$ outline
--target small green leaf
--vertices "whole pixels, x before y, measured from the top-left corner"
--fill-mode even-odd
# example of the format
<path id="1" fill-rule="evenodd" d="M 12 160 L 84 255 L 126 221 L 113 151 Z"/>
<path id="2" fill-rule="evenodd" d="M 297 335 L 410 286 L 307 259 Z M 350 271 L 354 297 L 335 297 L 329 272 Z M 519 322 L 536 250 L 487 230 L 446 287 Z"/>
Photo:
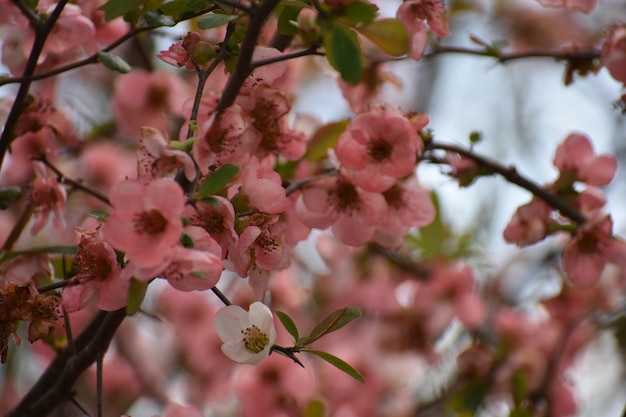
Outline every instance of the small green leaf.
<path id="1" fill-rule="evenodd" d="M 356 84 L 360 81 L 363 70 L 363 55 L 356 33 L 352 30 L 336 23 L 332 28 L 324 33 L 323 38 L 323 45 L 326 51 L 326 56 L 330 65 L 339 72 L 342 78 L 347 82 L 351 84 Z"/>
<path id="2" fill-rule="evenodd" d="M 21 194 L 21 189 L 18 187 L 8 187 L 0 190 L 0 209 L 3 210 L 7 209 L 12 201 L 15 201 L 20 198 Z"/>
<path id="3" fill-rule="evenodd" d="M 112 70 L 122 73 L 127 73 L 131 71 L 131 66 L 119 56 L 105 52 L 101 51 L 97 53 L 99 61 L 106 67 Z"/>
<path id="4" fill-rule="evenodd" d="M 347 128 L 350 122 L 349 118 L 339 121 L 330 123 L 321 127 L 316 130 L 308 144 L 308 149 L 304 157 L 306 160 L 313 161 L 318 161 L 326 158 L 328 149 L 334 148 L 340 136 Z"/>
<path id="5" fill-rule="evenodd" d="M 89 211 L 88 216 L 93 217 L 101 221 L 106 221 L 110 214 L 107 212 L 103 210 L 94 210 L 90 212 Z"/>
<path id="6" fill-rule="evenodd" d="M 162 4 L 159 8 L 160 11 L 178 21 L 183 20 L 194 13 L 207 8 L 213 4 L 213 2 L 206 0 L 175 0 Z"/>
<path id="7" fill-rule="evenodd" d="M 286 36 L 290 36 L 295 35 L 298 31 L 298 27 L 293 23 L 298 21 L 297 20 L 299 14 L 302 8 L 298 7 L 289 6 L 283 8 L 279 15 L 277 26 L 278 34 Z"/>
<path id="8" fill-rule="evenodd" d="M 403 24 L 398 19 L 381 19 L 365 25 L 360 26 L 356 29 L 364 36 L 380 47 L 382 51 L 392 56 L 399 56 L 407 54 L 410 46 L 410 38 Z"/>
<path id="9" fill-rule="evenodd" d="M 307 345 L 314 342 L 316 340 L 325 335 L 335 331 L 343 327 L 350 322 L 361 317 L 361 311 L 357 308 L 343 307 L 345 308 L 334 311 L 323 320 L 314 328 L 309 336 L 305 338 L 302 344 Z"/>
<path id="10" fill-rule="evenodd" d="M 161 12 L 156 10 L 152 10 L 144 14 L 143 17 L 147 25 L 154 27 L 161 27 L 165 26 L 170 27 L 175 26 L 176 22 L 174 18 Z"/>
<path id="11" fill-rule="evenodd" d="M 356 1 L 358 2 L 349 3 L 343 7 L 343 12 L 342 16 L 348 19 L 351 23 L 355 25 L 360 24 L 366 24 L 372 22 L 376 16 L 378 11 L 378 7 L 372 4 Z"/>
<path id="12" fill-rule="evenodd" d="M 138 312 L 145 297 L 147 290 L 148 284 L 149 283 L 132 278 L 131 281 L 127 299 L 126 314 L 128 316 L 133 315 Z"/>
<path id="13" fill-rule="evenodd" d="M 363 376 L 350 365 L 346 362 L 339 358 L 329 353 L 321 351 L 313 350 L 305 349 L 307 350 L 300 350 L 303 352 L 307 352 L 315 355 L 319 357 L 352 377 L 361 382 L 365 382 Z"/>
<path id="14" fill-rule="evenodd" d="M 225 25 L 231 21 L 239 18 L 239 15 L 229 15 L 213 13 L 208 13 L 200 18 L 197 23 L 198 27 L 201 29 L 210 29 L 219 27 Z"/>
<path id="15" fill-rule="evenodd" d="M 200 186 L 198 194 L 200 198 L 215 194 L 224 188 L 232 178 L 236 176 L 239 172 L 239 167 L 229 164 L 225 164 L 212 173 L 204 180 Z"/>
<path id="16" fill-rule="evenodd" d="M 519 406 L 528 398 L 529 392 L 528 381 L 526 376 L 524 372 L 518 370 L 513 373 L 511 377 L 512 387 L 512 393 L 515 406 Z"/>
<path id="17" fill-rule="evenodd" d="M 196 271 L 192 271 L 191 274 L 192 275 L 202 280 L 208 280 L 208 278 L 209 278 L 207 273 Z"/>
<path id="18" fill-rule="evenodd" d="M 526 407 L 517 407 L 513 409 L 509 412 L 509 417 L 532 417 L 534 413 L 533 413 L 531 409 Z"/>
<path id="19" fill-rule="evenodd" d="M 105 19 L 107 22 L 112 20 L 117 17 L 122 16 L 128 13 L 137 10 L 138 12 L 140 5 L 144 4 L 144 0 L 110 0 L 98 8 L 105 12 Z"/>
<path id="20" fill-rule="evenodd" d="M 289 334 L 293 336 L 295 341 L 297 342 L 299 338 L 299 333 L 295 324 L 291 318 L 285 313 L 281 311 L 275 311 L 278 316 L 278 317 L 282 324 L 289 333 Z"/>

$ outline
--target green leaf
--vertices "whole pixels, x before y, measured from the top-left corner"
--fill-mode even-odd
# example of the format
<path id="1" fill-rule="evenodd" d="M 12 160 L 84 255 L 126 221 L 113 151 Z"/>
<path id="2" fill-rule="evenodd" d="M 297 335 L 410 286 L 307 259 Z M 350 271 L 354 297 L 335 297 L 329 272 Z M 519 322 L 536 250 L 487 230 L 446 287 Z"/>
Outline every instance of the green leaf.
<path id="1" fill-rule="evenodd" d="M 138 312 L 145 297 L 147 291 L 148 283 L 143 281 L 132 278 L 131 281 L 127 299 L 126 314 L 128 316 L 133 315 Z"/>
<path id="2" fill-rule="evenodd" d="M 309 336 L 304 338 L 302 342 L 303 345 L 308 345 L 321 337 L 337 330 L 343 327 L 350 322 L 361 317 L 361 311 L 357 308 L 344 307 L 343 309 L 340 309 L 333 312 L 324 319 L 314 328 Z"/>
<path id="3" fill-rule="evenodd" d="M 176 22 L 174 18 L 159 11 L 155 10 L 147 12 L 143 16 L 143 17 L 147 25 L 154 27 L 160 27 L 165 26 L 170 27 L 175 26 Z"/>
<path id="4" fill-rule="evenodd" d="M 106 67 L 112 70 L 122 73 L 127 73 L 131 71 L 131 66 L 119 56 L 105 52 L 101 51 L 97 53 L 99 61 Z"/>
<path id="5" fill-rule="evenodd" d="M 160 6 L 159 10 L 166 15 L 171 16 L 176 21 L 184 20 L 188 16 L 192 15 L 194 13 L 207 8 L 213 4 L 213 2 L 206 0 L 173 0 Z"/>
<path id="6" fill-rule="evenodd" d="M 288 36 L 295 35 L 298 31 L 298 27 L 293 23 L 297 21 L 297 18 L 302 8 L 298 7 L 289 6 L 283 8 L 279 15 L 277 26 L 278 33 L 281 35 Z"/>
<path id="7" fill-rule="evenodd" d="M 532 417 L 534 413 L 533 414 L 532 410 L 526 407 L 517 407 L 513 409 L 509 412 L 509 417 Z"/>
<path id="8" fill-rule="evenodd" d="M 512 393 L 515 406 L 519 406 L 528 398 L 529 392 L 528 381 L 526 376 L 524 372 L 518 370 L 513 373 L 511 377 L 512 387 Z"/>
<path id="9" fill-rule="evenodd" d="M 345 5 L 343 9 L 343 17 L 347 18 L 353 25 L 369 23 L 373 21 L 376 16 L 378 11 L 378 7 L 372 4 L 357 1 L 349 4 Z"/>
<path id="10" fill-rule="evenodd" d="M 321 127 L 316 130 L 308 144 L 308 149 L 304 157 L 306 160 L 313 161 L 318 161 L 326 158 L 328 149 L 334 148 L 340 136 L 347 128 L 350 122 L 349 118 L 339 121 L 330 123 Z"/>
<path id="11" fill-rule="evenodd" d="M 12 201 L 15 201 L 21 197 L 21 191 L 20 187 L 8 187 L 0 190 L 0 210 L 4 210 L 7 209 Z"/>
<path id="12" fill-rule="evenodd" d="M 307 403 L 304 413 L 304 417 L 324 417 L 325 415 L 326 408 L 325 404 L 321 401 L 316 399 L 312 399 Z"/>
<path id="13" fill-rule="evenodd" d="M 239 172 L 239 167 L 229 164 L 225 164 L 207 177 L 200 186 L 198 194 L 200 198 L 215 194 L 224 188 L 232 178 L 236 176 Z"/>
<path id="14" fill-rule="evenodd" d="M 276 311 L 276 315 L 277 314 L 280 321 L 285 328 L 289 333 L 289 334 L 293 336 L 295 341 L 297 342 L 299 338 L 299 333 L 295 324 L 291 318 L 285 313 L 281 311 Z"/>
<path id="15" fill-rule="evenodd" d="M 90 212 L 89 211 L 88 216 L 93 217 L 101 221 L 106 221 L 110 214 L 107 212 L 103 210 L 94 210 Z"/>
<path id="16" fill-rule="evenodd" d="M 117 17 L 122 16 L 130 12 L 134 11 L 138 11 L 140 6 L 144 3 L 144 0 L 110 0 L 98 8 L 105 12 L 105 19 L 107 22 L 112 20 Z"/>
<path id="17" fill-rule="evenodd" d="M 380 47 L 382 51 L 392 56 L 399 56 L 407 54 L 410 46 L 410 38 L 403 24 L 398 19 L 382 19 L 359 27 L 356 29 L 364 36 Z"/>
<path id="18" fill-rule="evenodd" d="M 351 84 L 356 84 L 360 81 L 363 70 L 363 55 L 356 33 L 352 30 L 336 23 L 332 28 L 324 33 L 323 38 L 323 45 L 326 51 L 326 56 L 330 65 L 339 72 L 342 78 L 347 82 Z"/>
<path id="19" fill-rule="evenodd" d="M 239 18 L 239 15 L 229 15 L 213 13 L 210 13 L 203 16 L 198 20 L 197 25 L 200 29 L 207 29 L 216 28 L 225 25 L 231 21 Z"/>
<path id="20" fill-rule="evenodd" d="M 307 352 L 315 355 L 319 357 L 352 377 L 361 382 L 365 382 L 363 376 L 350 365 L 346 362 L 339 358 L 329 353 L 321 351 L 313 350 L 305 349 L 307 350 L 300 350 L 303 352 Z"/>

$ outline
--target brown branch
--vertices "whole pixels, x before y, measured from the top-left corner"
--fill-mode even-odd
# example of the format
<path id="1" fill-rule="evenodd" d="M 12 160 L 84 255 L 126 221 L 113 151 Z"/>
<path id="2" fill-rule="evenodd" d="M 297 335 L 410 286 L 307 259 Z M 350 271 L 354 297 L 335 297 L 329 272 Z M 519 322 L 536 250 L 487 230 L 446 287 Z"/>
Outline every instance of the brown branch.
<path id="1" fill-rule="evenodd" d="M 600 51 L 593 49 L 586 51 L 538 51 L 540 50 L 514 53 L 504 53 L 495 48 L 470 48 L 451 46 L 434 45 L 431 52 L 423 55 L 424 59 L 444 54 L 459 54 L 493 58 L 497 60 L 501 63 L 505 63 L 510 61 L 535 58 L 552 58 L 558 61 L 587 60 L 599 59 L 601 56 Z"/>
<path id="2" fill-rule="evenodd" d="M 279 0 L 264 0 L 258 7 L 254 4 L 250 5 L 248 26 L 242 43 L 240 48 L 239 55 L 234 69 L 230 76 L 219 101 L 216 107 L 216 114 L 220 114 L 234 103 L 237 96 L 246 79 L 250 74 L 252 70 L 251 63 L 255 47 L 262 28 L 265 21 L 279 2 Z"/>
<path id="3" fill-rule="evenodd" d="M 456 153 L 469 158 L 479 165 L 488 169 L 493 172 L 498 174 L 511 183 L 515 184 L 529 191 L 534 195 L 541 199 L 565 216 L 579 224 L 586 222 L 585 216 L 559 196 L 548 191 L 518 173 L 515 167 L 511 166 L 507 167 L 492 159 L 477 154 L 472 151 L 459 146 L 432 142 L 425 143 L 426 149 L 436 150 L 437 149 Z"/>
<path id="4" fill-rule="evenodd" d="M 76 380 L 91 364 L 95 362 L 98 356 L 106 351 L 118 327 L 126 316 L 125 308 L 112 312 L 99 312 L 90 324 L 75 341 L 76 355 L 69 348 L 58 354 L 35 384 L 17 406 L 7 417 L 39 417 L 47 415 L 57 406 L 63 402 L 71 399 L 73 395 L 72 388 Z"/>

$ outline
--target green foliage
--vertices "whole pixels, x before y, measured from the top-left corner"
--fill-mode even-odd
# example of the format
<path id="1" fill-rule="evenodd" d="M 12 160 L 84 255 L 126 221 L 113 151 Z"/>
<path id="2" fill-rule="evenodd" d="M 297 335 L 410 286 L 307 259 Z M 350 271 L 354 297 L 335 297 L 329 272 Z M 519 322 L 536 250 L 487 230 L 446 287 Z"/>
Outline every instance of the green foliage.
<path id="1" fill-rule="evenodd" d="M 122 73 L 128 73 L 131 71 L 131 67 L 125 60 L 118 56 L 107 52 L 100 51 L 96 54 L 98 55 L 98 60 L 106 67 L 114 71 Z"/>
<path id="2" fill-rule="evenodd" d="M 0 210 L 6 210 L 10 206 L 11 202 L 18 200 L 21 196 L 21 189 L 18 187 L 9 187 L 0 189 Z"/>
<path id="3" fill-rule="evenodd" d="M 365 24 L 371 23 L 377 15 L 378 9 L 375 5 L 358 1 L 351 3 L 347 4 L 343 9 L 342 17 L 348 20 L 352 25 Z"/>
<path id="4" fill-rule="evenodd" d="M 239 15 L 230 15 L 215 13 L 208 13 L 200 18 L 197 23 L 197 26 L 201 29 L 210 29 L 219 27 L 225 25 L 231 21 L 239 18 Z"/>
<path id="5" fill-rule="evenodd" d="M 89 215 L 87 216 L 93 217 L 99 220 L 100 221 L 106 221 L 110 214 L 107 212 L 103 210 L 93 210 L 87 214 Z"/>
<path id="6" fill-rule="evenodd" d="M 326 56 L 329 63 L 341 76 L 345 81 L 351 84 L 356 84 L 360 81 L 363 70 L 363 54 L 356 34 L 353 29 L 349 28 L 335 22 L 330 29 L 325 31 L 323 35 L 323 45 L 326 51 Z"/>
<path id="7" fill-rule="evenodd" d="M 422 259 L 426 260 L 439 258 L 454 259 L 459 259 L 473 256 L 476 252 L 474 248 L 475 234 L 473 230 L 466 231 L 461 233 L 455 232 L 451 229 L 450 225 L 445 222 L 442 216 L 439 200 L 435 192 L 431 192 L 431 196 L 436 212 L 435 218 L 432 223 L 419 229 L 419 232 L 411 234 L 406 237 L 406 241 L 409 246 L 419 252 Z"/>
<path id="8" fill-rule="evenodd" d="M 188 17 L 197 12 L 206 9 L 214 3 L 207 0 L 173 0 L 160 6 L 159 9 L 163 14 L 170 16 L 177 21 L 183 20 Z"/>
<path id="9" fill-rule="evenodd" d="M 306 349 L 301 351 L 307 352 L 315 355 L 319 357 L 352 377 L 361 382 L 365 382 L 363 376 L 350 365 L 341 359 L 329 353 L 321 351 L 313 350 Z"/>
<path id="10" fill-rule="evenodd" d="M 144 299 L 147 291 L 148 284 L 149 283 L 132 278 L 127 299 L 126 314 L 128 316 L 136 314 L 139 310 Z"/>
<path id="11" fill-rule="evenodd" d="M 298 344 L 304 346 L 314 342 L 323 336 L 340 329 L 350 322 L 361 317 L 361 311 L 357 308 L 344 307 L 343 309 L 336 310 L 329 315 L 324 319 L 312 330 L 311 334 L 298 340 Z"/>
<path id="12" fill-rule="evenodd" d="M 515 406 L 519 406 L 528 398 L 529 392 L 528 381 L 526 376 L 523 371 L 517 370 L 511 375 L 512 389 L 513 398 Z"/>
<path id="13" fill-rule="evenodd" d="M 361 34 L 373 42 L 386 53 L 393 56 L 399 56 L 407 54 L 410 46 L 410 38 L 403 24 L 396 19 L 381 19 L 365 25 L 359 26 L 357 29 Z"/>
<path id="14" fill-rule="evenodd" d="M 174 26 L 176 22 L 174 18 L 157 10 L 152 10 L 154 11 L 149 11 L 143 15 L 143 17 L 147 25 L 154 27 L 160 27 L 165 26 L 169 27 Z"/>
<path id="15" fill-rule="evenodd" d="M 471 415 L 475 415 L 475 414 L 483 403 L 488 391 L 488 386 L 487 381 L 475 380 L 471 380 L 464 388 L 464 389 L 457 393 L 449 399 L 446 405 L 449 409 L 455 413 L 463 415 L 467 415 L 468 411 Z"/>
<path id="16" fill-rule="evenodd" d="M 278 14 L 278 23 L 277 29 L 279 34 L 287 36 L 295 35 L 298 31 L 298 27 L 293 23 L 297 21 L 297 18 L 302 8 L 309 7 L 305 0 L 289 1 L 282 0 L 275 12 Z"/>
<path id="17" fill-rule="evenodd" d="M 144 0 L 110 0 L 98 8 L 105 12 L 105 20 L 108 22 L 118 17 L 123 16 L 129 13 L 134 11 L 138 11 L 140 7 L 144 2 Z"/>
<path id="18" fill-rule="evenodd" d="M 340 136 L 347 128 L 350 122 L 350 119 L 344 119 L 339 121 L 333 122 L 320 127 L 316 130 L 308 144 L 308 148 L 304 158 L 310 161 L 319 161 L 326 158 L 328 149 L 334 148 Z"/>
<path id="19" fill-rule="evenodd" d="M 201 198 L 216 194 L 226 186 L 230 180 L 236 176 L 239 172 L 239 167 L 229 164 L 225 164 L 209 175 L 205 179 L 200 186 L 198 196 Z"/>
<path id="20" fill-rule="evenodd" d="M 275 311 L 278 316 L 278 317 L 282 324 L 289 333 L 291 335 L 294 337 L 294 342 L 298 343 L 297 342 L 299 338 L 299 333 L 295 324 L 291 318 L 285 313 L 281 311 Z"/>

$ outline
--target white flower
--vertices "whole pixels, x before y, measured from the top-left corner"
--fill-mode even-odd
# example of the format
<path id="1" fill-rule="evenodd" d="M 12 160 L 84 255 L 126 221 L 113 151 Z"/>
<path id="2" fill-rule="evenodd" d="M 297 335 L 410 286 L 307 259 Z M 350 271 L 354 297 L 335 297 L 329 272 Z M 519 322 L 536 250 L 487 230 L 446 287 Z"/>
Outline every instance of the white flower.
<path id="1" fill-rule="evenodd" d="M 249 306 L 249 313 L 239 306 L 231 305 L 221 309 L 215 314 L 215 324 L 217 333 L 224 343 L 221 348 L 223 353 L 235 362 L 252 364 L 256 364 L 269 355 L 271 346 L 275 343 L 276 333 L 271 310 L 260 302 L 255 302 Z"/>

